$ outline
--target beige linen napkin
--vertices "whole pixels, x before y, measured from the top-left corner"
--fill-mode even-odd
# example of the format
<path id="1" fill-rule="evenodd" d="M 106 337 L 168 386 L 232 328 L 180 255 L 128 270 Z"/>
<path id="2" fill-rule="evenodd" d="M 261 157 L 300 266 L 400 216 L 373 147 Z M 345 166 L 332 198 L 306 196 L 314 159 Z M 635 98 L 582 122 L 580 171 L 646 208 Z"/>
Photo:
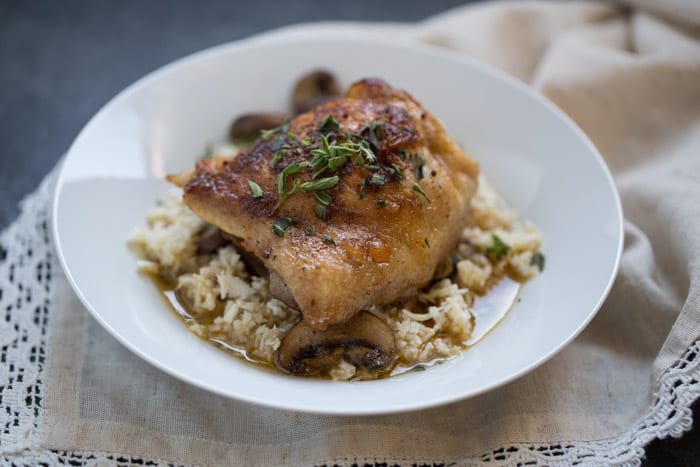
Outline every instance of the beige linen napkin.
<path id="1" fill-rule="evenodd" d="M 18 417 L 23 432 L 2 448 L 19 459 L 52 460 L 71 458 L 98 463 L 112 459 L 128 464 L 140 459 L 215 465 L 323 464 L 444 462 L 462 465 L 481 463 L 500 465 L 534 461 L 548 465 L 638 463 L 646 443 L 655 437 L 679 435 L 691 425 L 689 406 L 700 393 L 699 343 L 700 327 L 700 46 L 700 28 L 672 23 L 677 20 L 700 24 L 698 9 L 689 2 L 685 12 L 641 1 L 636 3 L 664 17 L 603 4 L 576 2 L 556 3 L 526 2 L 485 4 L 454 10 L 416 25 L 314 25 L 318 28 L 364 28 L 370 32 L 396 34 L 455 50 L 490 63 L 533 85 L 573 118 L 592 139 L 612 169 L 622 197 L 626 217 L 625 250 L 618 279 L 604 307 L 583 334 L 547 364 L 511 384 L 478 397 L 429 410 L 395 415 L 367 417 L 333 417 L 284 412 L 216 397 L 178 381 L 154 369 L 117 343 L 89 317 L 60 274 L 53 281 L 54 300 L 47 314 L 50 332 L 45 367 L 36 374 L 43 399 L 35 417 Z"/>

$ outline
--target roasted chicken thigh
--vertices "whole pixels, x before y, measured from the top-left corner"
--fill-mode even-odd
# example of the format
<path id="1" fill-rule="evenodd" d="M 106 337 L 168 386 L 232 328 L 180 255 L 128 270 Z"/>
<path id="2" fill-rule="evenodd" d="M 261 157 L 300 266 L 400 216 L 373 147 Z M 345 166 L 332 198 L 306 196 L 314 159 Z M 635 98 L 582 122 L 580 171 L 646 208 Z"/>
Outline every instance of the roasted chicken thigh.
<path id="1" fill-rule="evenodd" d="M 270 132 L 232 157 L 203 159 L 192 169 L 168 178 L 184 189 L 184 202 L 200 217 L 236 239 L 238 245 L 261 260 L 270 272 L 271 293 L 302 312 L 304 325 L 317 332 L 346 322 L 367 306 L 404 300 L 429 283 L 442 263 L 454 249 L 468 220 L 470 199 L 476 188 L 478 167 L 447 134 L 441 123 L 406 92 L 394 88 L 381 80 L 365 79 L 352 85 L 344 97 L 323 104 L 295 118 L 283 127 Z"/>

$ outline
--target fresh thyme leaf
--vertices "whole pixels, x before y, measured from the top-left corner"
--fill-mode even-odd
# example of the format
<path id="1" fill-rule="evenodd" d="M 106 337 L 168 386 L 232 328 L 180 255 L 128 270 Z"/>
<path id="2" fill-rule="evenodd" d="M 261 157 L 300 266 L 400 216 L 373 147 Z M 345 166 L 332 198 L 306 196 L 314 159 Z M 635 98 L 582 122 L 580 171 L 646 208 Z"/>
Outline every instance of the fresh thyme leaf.
<path id="1" fill-rule="evenodd" d="M 378 173 L 374 173 L 366 180 L 366 185 L 373 186 L 384 186 L 386 182 L 386 179 L 384 175 Z"/>
<path id="2" fill-rule="evenodd" d="M 392 166 L 393 170 L 394 169 L 396 177 L 399 182 L 403 179 L 403 171 L 402 167 L 397 164 L 393 163 Z"/>
<path id="3" fill-rule="evenodd" d="M 333 176 L 320 179 L 302 183 L 299 187 L 301 190 L 310 191 L 320 191 L 329 189 L 335 186 L 339 181 L 339 176 Z"/>
<path id="4" fill-rule="evenodd" d="M 327 194 L 322 192 L 316 191 L 314 191 L 313 194 L 316 198 L 322 205 L 327 206 L 332 202 L 332 198 Z"/>
<path id="5" fill-rule="evenodd" d="M 309 226 L 307 227 L 306 227 L 304 232 L 305 232 L 306 235 L 312 235 L 315 231 L 315 227 L 313 226 Z"/>
<path id="6" fill-rule="evenodd" d="M 273 155 L 270 161 L 269 166 L 269 167 L 274 169 L 277 165 L 283 156 L 281 151 L 276 151 Z"/>
<path id="7" fill-rule="evenodd" d="M 293 185 L 292 190 L 291 188 L 287 195 L 290 195 L 296 192 L 300 191 L 302 182 L 298 179 L 295 179 Z"/>
<path id="8" fill-rule="evenodd" d="M 348 160 L 348 156 L 339 156 L 328 159 L 328 169 L 332 171 L 336 171 L 340 169 L 343 165 L 345 165 Z"/>
<path id="9" fill-rule="evenodd" d="M 542 272 L 544 268 L 545 262 L 545 257 L 542 253 L 538 251 L 532 257 L 530 263 L 532 265 L 536 265 L 539 269 L 540 272 Z"/>
<path id="10" fill-rule="evenodd" d="M 321 135 L 321 139 L 322 147 L 324 154 L 328 157 L 332 157 L 333 155 L 327 138 L 326 135 Z"/>
<path id="11" fill-rule="evenodd" d="M 366 186 L 363 184 L 360 189 L 359 192 L 359 198 L 362 199 L 366 196 L 367 190 L 366 191 Z"/>
<path id="12" fill-rule="evenodd" d="M 304 137 L 301 141 L 301 144 L 305 146 L 308 146 L 311 142 L 311 138 L 307 136 L 308 137 Z"/>
<path id="13" fill-rule="evenodd" d="M 403 148 L 399 148 L 398 151 L 399 158 L 402 160 L 405 160 L 406 158 L 406 152 Z"/>
<path id="14" fill-rule="evenodd" d="M 280 172 L 277 177 L 278 187 L 278 196 L 282 197 L 284 196 L 286 191 L 285 186 L 285 175 L 287 175 L 283 172 Z"/>
<path id="15" fill-rule="evenodd" d="M 317 217 L 322 220 L 327 220 L 328 218 L 328 211 L 325 205 L 319 204 L 321 205 L 317 205 L 315 210 L 316 212 Z"/>
<path id="16" fill-rule="evenodd" d="M 295 174 L 301 171 L 302 167 L 296 162 L 298 161 L 293 161 L 293 162 L 283 169 L 281 173 L 283 173 L 287 175 Z"/>
<path id="17" fill-rule="evenodd" d="M 289 120 L 284 123 L 278 127 L 268 130 L 261 130 L 261 134 L 262 138 L 266 138 L 273 135 L 280 133 L 284 133 L 288 132 L 290 125 L 291 121 Z"/>
<path id="18" fill-rule="evenodd" d="M 419 184 L 418 183 L 414 183 L 413 186 L 413 190 L 422 196 L 430 203 L 431 201 L 430 199 Z"/>
<path id="19" fill-rule="evenodd" d="M 312 179 L 315 179 L 320 175 L 327 170 L 327 168 L 326 166 L 322 166 L 315 170 L 312 174 Z"/>
<path id="20" fill-rule="evenodd" d="M 292 219 L 287 217 L 278 217 L 277 219 L 276 217 L 272 226 L 272 230 L 277 236 L 284 237 L 284 231 L 292 224 Z"/>
<path id="21" fill-rule="evenodd" d="M 287 133 L 287 138 L 290 139 L 295 139 L 296 137 L 294 133 L 290 132 Z"/>
<path id="22" fill-rule="evenodd" d="M 493 245 L 487 248 L 486 251 L 487 256 L 496 259 L 500 259 L 506 256 L 510 250 L 510 246 L 503 242 L 501 238 L 497 234 L 492 234 Z"/>
<path id="23" fill-rule="evenodd" d="M 377 201 L 376 199 L 376 203 L 379 207 L 383 207 L 387 205 L 387 201 L 383 199 L 378 199 Z"/>
<path id="24" fill-rule="evenodd" d="M 378 137 L 382 137 L 382 126 L 385 120 L 381 119 L 379 120 L 365 123 L 361 129 L 359 134 L 364 134 L 365 131 L 367 131 L 368 139 L 370 144 L 376 148 L 380 147 Z"/>
<path id="25" fill-rule="evenodd" d="M 247 183 L 254 198 L 258 198 L 263 196 L 263 192 L 260 186 L 255 182 L 251 180 L 247 179 Z"/>
<path id="26" fill-rule="evenodd" d="M 323 132 L 324 131 L 330 131 L 337 130 L 339 129 L 339 125 L 337 121 L 335 119 L 333 115 L 328 115 L 323 121 L 319 127 L 319 131 Z"/>
<path id="27" fill-rule="evenodd" d="M 323 242 L 326 243 L 334 245 L 336 245 L 335 241 L 334 240 L 331 236 L 324 234 L 323 233 L 322 238 Z"/>

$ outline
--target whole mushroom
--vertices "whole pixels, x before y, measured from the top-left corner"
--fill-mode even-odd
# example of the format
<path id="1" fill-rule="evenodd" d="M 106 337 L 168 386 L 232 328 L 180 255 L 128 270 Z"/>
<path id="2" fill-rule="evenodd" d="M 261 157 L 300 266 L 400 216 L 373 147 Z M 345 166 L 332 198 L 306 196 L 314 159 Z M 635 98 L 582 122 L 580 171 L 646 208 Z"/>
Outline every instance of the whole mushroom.
<path id="1" fill-rule="evenodd" d="M 339 97 L 341 94 L 341 88 L 336 78 L 329 72 L 325 70 L 315 70 L 303 76 L 297 81 L 292 94 L 292 103 L 293 109 L 296 114 L 300 114 L 308 111 L 320 104 L 329 100 Z"/>

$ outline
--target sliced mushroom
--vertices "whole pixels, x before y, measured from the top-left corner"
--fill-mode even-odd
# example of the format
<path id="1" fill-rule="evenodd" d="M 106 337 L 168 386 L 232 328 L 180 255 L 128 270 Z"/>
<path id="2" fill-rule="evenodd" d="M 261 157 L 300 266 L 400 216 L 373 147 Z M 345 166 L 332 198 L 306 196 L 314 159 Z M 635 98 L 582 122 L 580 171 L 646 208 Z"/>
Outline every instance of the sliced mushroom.
<path id="1" fill-rule="evenodd" d="M 301 77 L 297 82 L 293 90 L 292 99 L 293 109 L 296 114 L 303 113 L 326 101 L 339 97 L 341 94 L 341 88 L 336 78 L 329 72 L 325 70 L 316 70 Z"/>
<path id="2" fill-rule="evenodd" d="M 242 115 L 235 120 L 231 127 L 229 135 L 230 139 L 234 144 L 239 145 L 247 144 L 259 138 L 262 130 L 269 130 L 280 126 L 293 117 L 289 114 L 281 112 L 256 112 Z"/>
<path id="3" fill-rule="evenodd" d="M 385 322 L 370 313 L 362 311 L 344 323 L 330 327 L 324 331 L 314 330 L 303 321 L 296 324 L 284 337 L 276 357 L 277 366 L 284 371 L 298 375 L 315 375 L 338 364 L 343 357 L 352 364 L 368 369 L 379 369 L 388 367 L 394 361 L 396 344 L 393 331 Z"/>

